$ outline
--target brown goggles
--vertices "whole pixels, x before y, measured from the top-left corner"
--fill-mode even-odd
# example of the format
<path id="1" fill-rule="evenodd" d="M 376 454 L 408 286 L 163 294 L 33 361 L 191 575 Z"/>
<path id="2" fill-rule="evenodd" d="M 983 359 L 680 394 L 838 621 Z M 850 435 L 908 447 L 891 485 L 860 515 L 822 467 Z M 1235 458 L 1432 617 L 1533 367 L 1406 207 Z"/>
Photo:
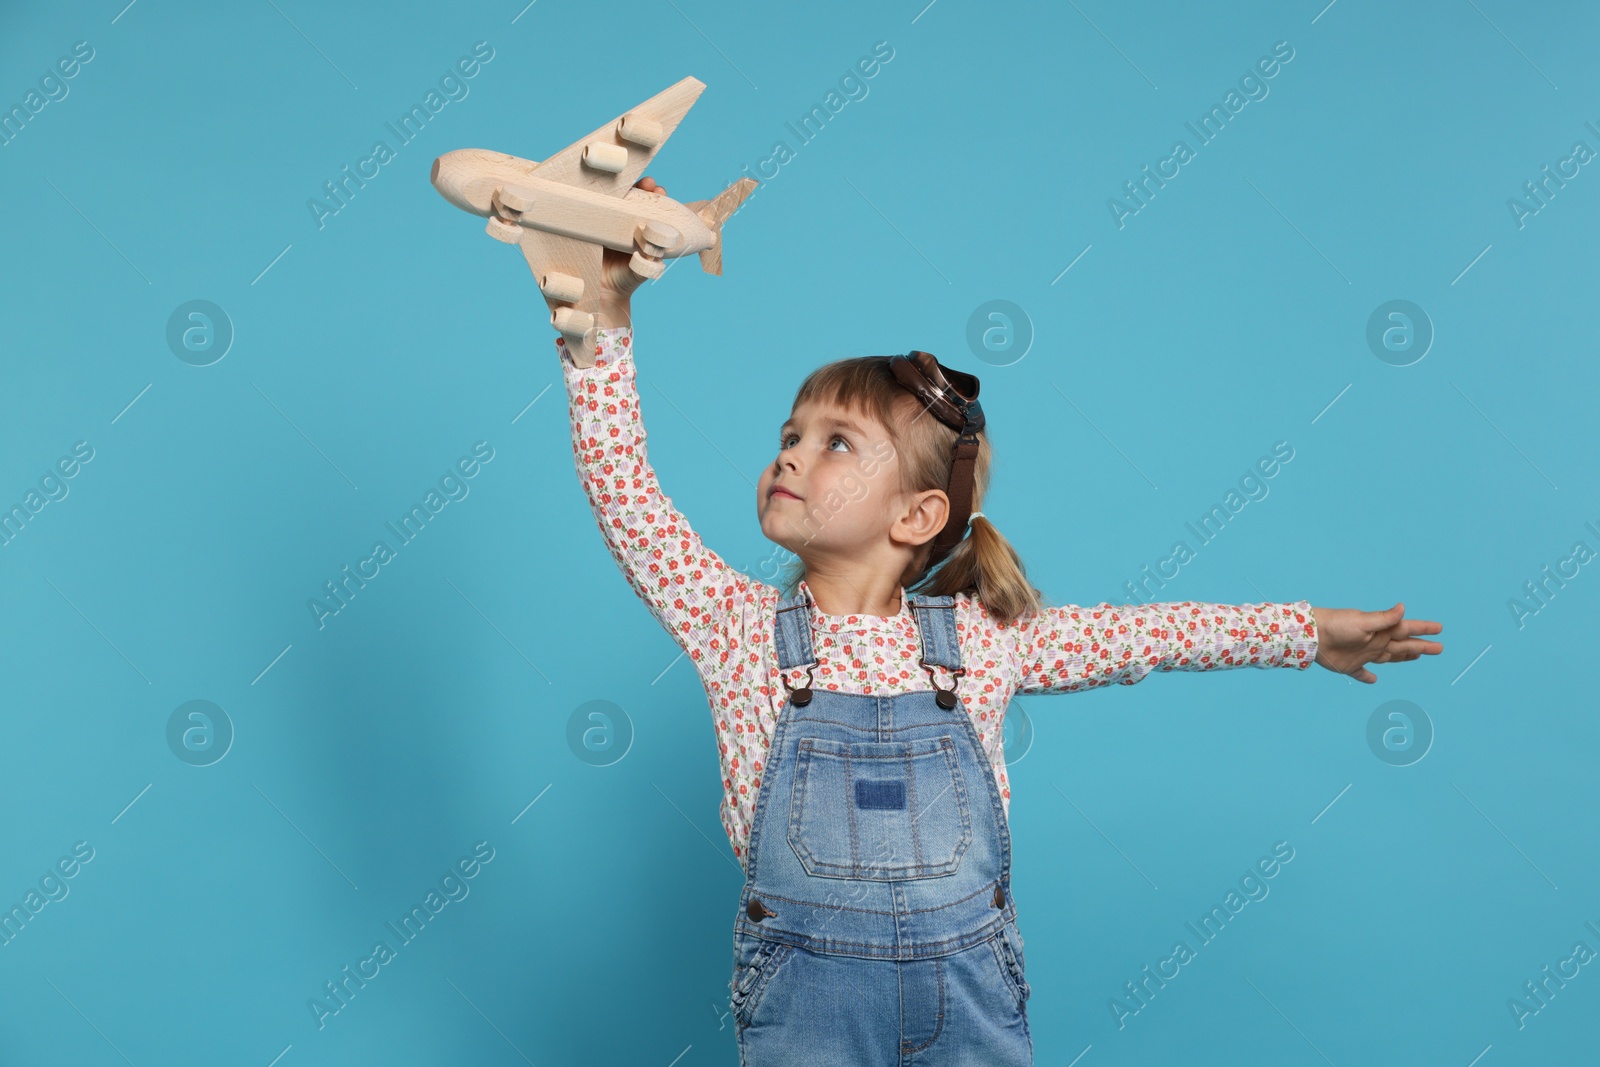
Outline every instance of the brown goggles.
<path id="1" fill-rule="evenodd" d="M 908 355 L 890 356 L 890 368 L 900 383 L 920 399 L 926 409 L 943 423 L 961 433 L 975 433 L 984 430 L 985 418 L 977 399 L 980 386 L 977 376 L 942 366 L 932 354 L 914 349 Z"/>

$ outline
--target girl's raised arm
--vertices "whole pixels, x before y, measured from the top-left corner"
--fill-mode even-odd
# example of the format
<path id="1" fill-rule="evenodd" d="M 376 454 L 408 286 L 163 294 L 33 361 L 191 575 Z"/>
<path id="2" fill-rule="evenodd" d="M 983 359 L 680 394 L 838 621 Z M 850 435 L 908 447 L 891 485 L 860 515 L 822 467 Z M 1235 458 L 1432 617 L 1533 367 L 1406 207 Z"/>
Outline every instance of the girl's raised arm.
<path id="1" fill-rule="evenodd" d="M 1180 603 L 1048 607 L 1017 624 L 1016 652 L 1020 668 L 1019 693 L 1065 693 L 1111 684 L 1135 684 L 1152 671 L 1200 671 L 1249 666 L 1307 668 L 1317 659 L 1316 619 L 1308 601 L 1233 605 L 1184 601 Z"/>
<path id="2" fill-rule="evenodd" d="M 749 591 L 749 580 L 706 547 L 663 491 L 647 458 L 644 427 L 641 420 L 630 326 L 599 329 L 594 353 L 579 354 L 584 366 L 576 364 L 563 339 L 557 341 L 569 403 L 574 452 L 579 478 L 609 549 L 632 587 L 660 623 L 697 663 L 717 647 L 718 622 L 728 617 L 729 601 Z"/>

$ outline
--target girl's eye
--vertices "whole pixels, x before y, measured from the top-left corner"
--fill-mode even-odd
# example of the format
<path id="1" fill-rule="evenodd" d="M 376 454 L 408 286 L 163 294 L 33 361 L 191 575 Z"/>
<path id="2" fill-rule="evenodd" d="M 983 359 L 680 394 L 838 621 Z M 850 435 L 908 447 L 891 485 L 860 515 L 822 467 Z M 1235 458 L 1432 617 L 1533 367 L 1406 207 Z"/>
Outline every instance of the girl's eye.
<path id="1" fill-rule="evenodd" d="M 789 442 L 798 436 L 792 433 L 781 437 L 779 445 L 780 451 L 790 447 Z M 850 444 L 846 439 L 839 435 L 834 435 L 830 440 L 830 446 L 834 441 L 845 443 L 847 450 Z"/>

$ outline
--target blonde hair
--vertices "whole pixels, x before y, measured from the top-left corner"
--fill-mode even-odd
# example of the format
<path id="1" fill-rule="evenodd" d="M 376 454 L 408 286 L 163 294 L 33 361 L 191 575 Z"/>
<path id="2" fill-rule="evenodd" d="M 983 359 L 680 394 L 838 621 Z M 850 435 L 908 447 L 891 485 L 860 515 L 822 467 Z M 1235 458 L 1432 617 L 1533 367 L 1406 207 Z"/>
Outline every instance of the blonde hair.
<path id="1" fill-rule="evenodd" d="M 869 415 L 886 428 L 900 463 L 900 492 L 913 493 L 931 489 L 948 490 L 957 431 L 940 422 L 893 376 L 887 356 L 867 356 L 836 361 L 817 368 L 801 383 L 792 407 L 810 401 L 830 403 Z M 936 569 L 928 571 L 934 538 L 920 546 L 899 581 L 907 592 L 938 596 L 965 592 L 974 596 L 994 619 L 1006 625 L 1040 610 L 1043 596 L 1027 579 L 1021 558 L 987 516 L 979 516 Z M 980 510 L 989 485 L 993 453 L 987 430 L 979 433 L 979 449 L 974 466 L 973 512 Z M 792 597 L 805 573 L 804 559 L 794 560 L 778 575 L 784 597 Z"/>

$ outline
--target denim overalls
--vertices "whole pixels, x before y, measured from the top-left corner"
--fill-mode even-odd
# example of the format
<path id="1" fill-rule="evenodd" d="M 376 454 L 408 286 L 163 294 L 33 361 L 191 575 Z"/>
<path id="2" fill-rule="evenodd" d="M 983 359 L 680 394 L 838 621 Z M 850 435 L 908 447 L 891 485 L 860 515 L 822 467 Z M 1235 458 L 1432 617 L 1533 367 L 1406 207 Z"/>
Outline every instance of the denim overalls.
<path id="1" fill-rule="evenodd" d="M 777 605 L 776 652 L 789 698 L 779 714 L 756 804 L 734 937 L 733 1011 L 743 1067 L 818 1065 L 1032 1065 L 1022 944 L 1009 891 L 1010 840 L 997 783 L 973 725 L 954 690 L 963 672 L 952 598 L 903 593 L 917 619 L 923 664 L 935 688 L 894 696 L 851 695 L 807 688 L 814 665 L 810 600 L 802 593 Z"/>

